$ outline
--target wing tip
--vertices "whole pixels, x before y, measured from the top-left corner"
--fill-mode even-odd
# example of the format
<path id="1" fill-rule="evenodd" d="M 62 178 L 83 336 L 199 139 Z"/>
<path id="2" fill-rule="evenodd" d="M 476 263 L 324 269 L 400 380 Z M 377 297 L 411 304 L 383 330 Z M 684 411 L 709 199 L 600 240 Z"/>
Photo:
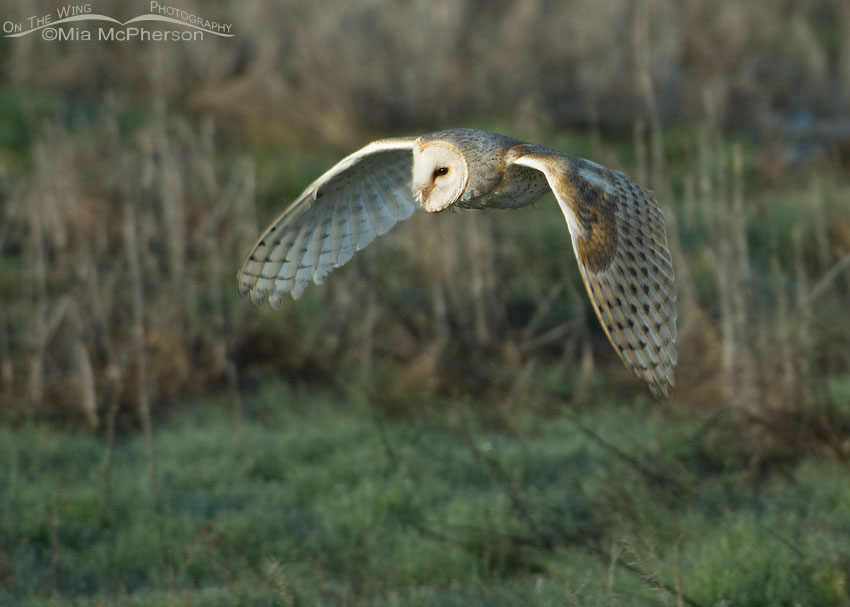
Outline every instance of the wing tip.
<path id="1" fill-rule="evenodd" d="M 641 378 L 646 381 L 651 392 L 657 401 L 662 402 L 669 402 L 673 393 L 676 390 L 675 379 L 672 370 L 662 378 L 655 378 L 651 379 L 647 378 Z"/>
<path id="2" fill-rule="evenodd" d="M 637 376 L 645 382 L 653 395 L 660 402 L 668 402 L 676 388 L 675 373 L 675 368 L 677 356 L 675 348 L 659 351 L 660 358 L 656 356 L 653 364 L 648 368 L 637 368 L 629 365 Z"/>

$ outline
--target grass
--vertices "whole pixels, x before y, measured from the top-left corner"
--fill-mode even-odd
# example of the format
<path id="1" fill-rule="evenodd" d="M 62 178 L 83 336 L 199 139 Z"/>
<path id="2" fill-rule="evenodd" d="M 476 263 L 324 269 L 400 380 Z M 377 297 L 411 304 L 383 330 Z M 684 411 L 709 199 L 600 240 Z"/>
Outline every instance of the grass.
<path id="1" fill-rule="evenodd" d="M 1 429 L 0 603 L 22 605 L 508 605 L 677 605 L 850 605 L 850 493 L 846 465 L 816 453 L 754 479 L 749 468 L 724 459 L 709 448 L 711 428 L 694 413 L 670 416 L 639 400 L 631 404 L 602 401 L 591 411 L 483 411 L 459 402 L 433 403 L 420 411 L 390 419 L 377 415 L 363 399 L 300 390 L 269 380 L 261 391 L 246 398 L 242 417 L 236 417 L 225 399 L 206 399 L 178 408 L 156 422 L 159 500 L 152 500 L 145 478 L 145 448 L 141 437 L 125 437 L 117 447 L 109 501 L 104 501 L 103 446 L 98 439 L 33 421 L 16 431 Z"/>
<path id="2" fill-rule="evenodd" d="M 0 40 L 0 60 L 8 81 L 0 91 L 0 605 L 844 605 L 850 605 L 850 354 L 850 219 L 846 115 L 850 84 L 850 13 L 841 2 L 814 0 L 789 9 L 779 3 L 693 0 L 682 12 L 655 1 L 597 0 L 586 7 L 535 3 L 490 14 L 471 3 L 452 18 L 420 3 L 323 6 L 300 1 L 284 8 L 218 4 L 209 16 L 233 23 L 237 36 L 221 44 L 119 47 Z M 586 300 L 560 211 L 551 196 L 522 213 L 417 214 L 293 304 L 255 310 L 239 300 L 232 278 L 259 228 L 336 160 L 374 138 L 448 127 L 469 126 L 511 134 L 623 170 L 656 192 L 666 214 L 679 292 L 678 388 L 671 406 L 649 405 L 612 351 Z M 115 14 L 138 9 L 125 0 Z"/>
<path id="3" fill-rule="evenodd" d="M 15 172 L 33 171 L 13 189 L 0 239 L 0 291 L 6 296 L 0 314 L 0 441 L 0 605 L 850 605 L 850 482 L 850 390 L 847 349 L 845 258 L 847 254 L 847 180 L 826 166 L 813 177 L 777 187 L 755 170 L 757 152 L 709 130 L 671 132 L 664 178 L 681 295 L 679 389 L 671 406 L 648 405 L 610 349 L 586 303 L 558 207 L 545 201 L 523 213 L 419 215 L 366 251 L 324 285 L 278 311 L 241 304 L 231 283 L 237 262 L 263 222 L 337 157 L 323 150 L 218 150 L 211 126 L 167 111 L 103 110 L 104 125 L 59 121 L 16 141 L 15 130 L 0 129 L 0 139 L 19 142 Z M 550 136 L 555 146 L 648 174 L 640 136 L 632 146 L 564 133 Z M 239 408 L 213 393 L 238 394 L 244 398 Z M 7 94 L 0 101 L 14 108 L 23 98 Z M 114 172 L 125 191 L 104 179 Z"/>

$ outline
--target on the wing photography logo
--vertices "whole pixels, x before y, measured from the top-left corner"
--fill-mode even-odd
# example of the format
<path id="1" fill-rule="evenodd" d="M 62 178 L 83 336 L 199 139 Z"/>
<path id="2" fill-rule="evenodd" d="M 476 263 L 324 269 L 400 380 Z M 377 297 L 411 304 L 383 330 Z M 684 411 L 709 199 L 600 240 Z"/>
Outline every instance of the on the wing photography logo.
<path id="1" fill-rule="evenodd" d="M 149 4 L 149 12 L 123 21 L 110 16 L 93 12 L 91 3 L 67 4 L 59 7 L 53 12 L 28 16 L 19 20 L 3 20 L 2 31 L 5 36 L 11 38 L 37 35 L 47 41 L 139 41 L 143 42 L 180 41 L 186 42 L 204 40 L 205 35 L 232 37 L 232 24 L 218 21 L 192 12 L 151 0 Z M 91 28 L 91 22 L 98 24 Z"/>

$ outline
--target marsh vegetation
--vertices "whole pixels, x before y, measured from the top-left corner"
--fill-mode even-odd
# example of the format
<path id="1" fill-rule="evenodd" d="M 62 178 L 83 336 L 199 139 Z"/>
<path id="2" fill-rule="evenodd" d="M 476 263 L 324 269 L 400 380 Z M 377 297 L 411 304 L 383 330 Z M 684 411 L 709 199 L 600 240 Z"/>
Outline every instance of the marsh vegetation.
<path id="1" fill-rule="evenodd" d="M 50 44 L 38 38 L 4 39 L 0 51 L 6 74 L 0 99 L 0 604 L 397 604 L 850 605 L 850 321 L 850 13 L 845 2 L 597 1 L 503 3 L 501 17 L 474 2 L 341 5 L 331 12 L 304 1 L 280 5 L 211 3 L 196 8 L 234 24 L 235 38 L 179 45 Z M 253 309 L 236 294 L 234 275 L 259 228 L 341 155 L 378 136 L 415 133 L 450 125 L 501 131 L 620 169 L 655 191 L 667 218 L 679 292 L 679 386 L 670 403 L 655 403 L 616 358 L 588 306 L 560 211 L 550 197 L 526 211 L 413 216 L 282 310 Z M 109 8 L 122 18 L 134 17 L 138 7 L 126 0 Z"/>

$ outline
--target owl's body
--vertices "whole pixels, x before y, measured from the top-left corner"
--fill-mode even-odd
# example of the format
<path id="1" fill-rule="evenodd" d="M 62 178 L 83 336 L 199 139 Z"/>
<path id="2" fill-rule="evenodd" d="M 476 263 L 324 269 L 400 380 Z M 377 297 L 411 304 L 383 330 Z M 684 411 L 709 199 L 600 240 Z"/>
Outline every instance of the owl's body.
<path id="1" fill-rule="evenodd" d="M 651 194 L 620 173 L 583 159 L 493 133 L 466 129 L 453 129 L 411 138 L 378 140 L 342 160 L 312 184 L 266 230 L 248 256 L 238 276 L 240 291 L 257 303 L 267 297 L 275 307 L 288 292 L 297 298 L 310 281 L 320 284 L 327 273 L 347 262 L 355 252 L 413 213 L 417 205 L 436 213 L 451 207 L 476 209 L 525 207 L 552 190 L 565 217 L 588 295 L 605 331 L 624 363 L 646 382 L 656 396 L 667 396 L 674 385 L 673 370 L 676 360 L 676 297 L 673 273 L 661 211 Z"/>

